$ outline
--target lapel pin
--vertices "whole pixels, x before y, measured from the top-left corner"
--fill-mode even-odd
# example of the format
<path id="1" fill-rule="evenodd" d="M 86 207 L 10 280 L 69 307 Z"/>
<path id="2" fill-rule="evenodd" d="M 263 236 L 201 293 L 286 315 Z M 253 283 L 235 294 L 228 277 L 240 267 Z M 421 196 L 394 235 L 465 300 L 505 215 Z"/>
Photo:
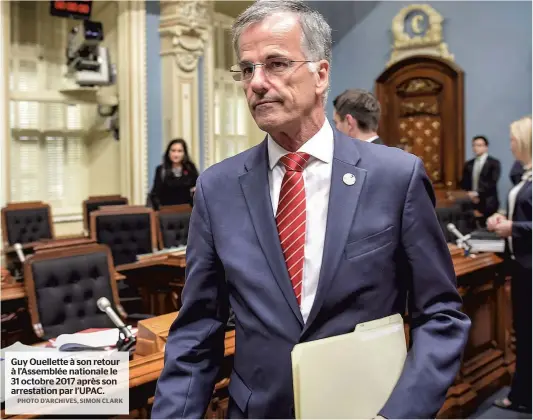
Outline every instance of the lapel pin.
<path id="1" fill-rule="evenodd" d="M 355 184 L 356 180 L 355 174 L 347 173 L 343 175 L 343 181 L 345 184 L 350 186 Z"/>

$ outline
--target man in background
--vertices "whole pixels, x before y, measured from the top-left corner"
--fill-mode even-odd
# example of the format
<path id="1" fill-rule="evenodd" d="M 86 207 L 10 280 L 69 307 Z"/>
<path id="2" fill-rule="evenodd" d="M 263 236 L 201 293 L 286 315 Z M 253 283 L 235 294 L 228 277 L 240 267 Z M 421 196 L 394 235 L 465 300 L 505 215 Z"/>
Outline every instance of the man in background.
<path id="1" fill-rule="evenodd" d="M 333 101 L 334 109 L 334 119 L 337 130 L 353 138 L 376 144 L 383 144 L 377 133 L 381 112 L 381 108 L 379 102 L 372 93 L 361 89 L 351 89 L 345 91 Z"/>
<path id="2" fill-rule="evenodd" d="M 472 140 L 472 146 L 475 158 L 470 160 L 465 163 L 461 184 L 461 188 L 467 192 L 474 204 L 474 208 L 478 211 L 480 222 L 484 225 L 487 218 L 498 210 L 499 204 L 497 186 L 501 171 L 500 161 L 488 155 L 488 150 L 489 142 L 486 136 L 475 136 Z"/>

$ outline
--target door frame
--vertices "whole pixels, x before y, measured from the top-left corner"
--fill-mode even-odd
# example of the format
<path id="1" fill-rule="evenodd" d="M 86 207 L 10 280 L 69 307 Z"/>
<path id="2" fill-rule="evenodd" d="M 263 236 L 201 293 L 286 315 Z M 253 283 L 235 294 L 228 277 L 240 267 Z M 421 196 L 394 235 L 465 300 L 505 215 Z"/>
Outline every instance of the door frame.
<path id="1" fill-rule="evenodd" d="M 464 71 L 453 62 L 434 56 L 419 55 L 409 57 L 395 63 L 383 71 L 375 81 L 375 93 L 382 107 L 382 111 L 379 129 L 379 134 L 386 144 L 391 145 L 397 144 L 390 140 L 394 132 L 394 127 L 390 127 L 387 122 L 390 104 L 389 82 L 407 73 L 418 70 L 431 70 L 440 72 L 449 77 L 452 82 L 451 91 L 454 98 L 454 102 L 451 107 L 451 112 L 443 112 L 450 121 L 442 121 L 455 127 L 455 131 L 451 128 L 450 135 L 454 141 L 444 143 L 441 157 L 444 161 L 444 185 L 437 185 L 438 188 L 457 189 L 461 179 L 465 157 L 464 112 Z"/>

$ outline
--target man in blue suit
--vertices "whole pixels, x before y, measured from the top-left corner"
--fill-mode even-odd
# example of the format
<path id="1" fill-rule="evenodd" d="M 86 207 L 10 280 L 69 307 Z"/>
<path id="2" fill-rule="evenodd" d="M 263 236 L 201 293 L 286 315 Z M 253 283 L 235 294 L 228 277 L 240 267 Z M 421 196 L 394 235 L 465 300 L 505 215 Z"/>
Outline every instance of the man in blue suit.
<path id="1" fill-rule="evenodd" d="M 457 291 L 452 261 L 434 210 L 434 191 L 419 159 L 400 150 L 358 141 L 333 130 L 324 113 L 331 57 L 331 29 L 322 16 L 300 1 L 257 1 L 235 20 L 233 34 L 239 65 L 232 67 L 234 78 L 242 84 L 252 114 L 259 127 L 269 134 L 261 144 L 207 169 L 198 180 L 188 240 L 186 281 L 180 313 L 170 330 L 166 346 L 165 365 L 158 382 L 153 409 L 152 418 L 202 418 L 210 400 L 224 352 L 224 333 L 230 305 L 235 312 L 236 350 L 229 388 L 230 399 L 229 418 L 293 418 L 294 408 L 290 354 L 295 344 L 351 332 L 358 323 L 404 312 L 408 301 L 411 318 L 412 344 L 399 381 L 379 415 L 388 418 L 430 418 L 438 412 L 457 373 L 471 321 L 460 311 L 461 301 Z"/>

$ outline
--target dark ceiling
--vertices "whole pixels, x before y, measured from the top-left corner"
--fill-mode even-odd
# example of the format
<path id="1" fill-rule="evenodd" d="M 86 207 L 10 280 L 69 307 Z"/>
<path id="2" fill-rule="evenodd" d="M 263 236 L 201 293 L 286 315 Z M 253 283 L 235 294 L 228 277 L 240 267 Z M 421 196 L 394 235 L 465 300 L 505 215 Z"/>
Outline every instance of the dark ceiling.
<path id="1" fill-rule="evenodd" d="M 344 37 L 352 28 L 363 20 L 379 3 L 379 1 L 333 1 L 322 0 L 318 1 L 307 1 L 310 5 L 321 13 L 332 28 L 333 32 L 332 35 L 334 44 Z"/>
<path id="2" fill-rule="evenodd" d="M 380 1 L 349 1 L 307 0 L 310 6 L 317 10 L 322 14 L 333 29 L 333 40 L 334 44 L 344 37 L 353 27 L 364 19 L 377 5 Z M 236 0 L 232 1 L 218 0 L 215 3 L 215 11 L 232 17 L 236 17 L 240 13 L 255 1 L 244 1 Z"/>

